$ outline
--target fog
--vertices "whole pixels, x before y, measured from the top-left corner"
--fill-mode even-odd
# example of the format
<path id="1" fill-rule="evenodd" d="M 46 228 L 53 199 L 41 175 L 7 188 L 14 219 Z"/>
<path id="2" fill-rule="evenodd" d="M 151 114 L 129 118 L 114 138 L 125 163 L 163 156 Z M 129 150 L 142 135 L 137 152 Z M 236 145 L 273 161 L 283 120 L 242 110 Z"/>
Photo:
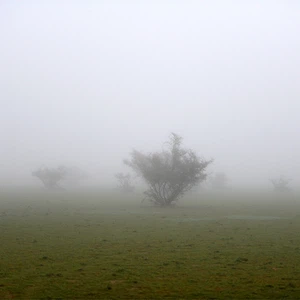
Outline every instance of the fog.
<path id="1" fill-rule="evenodd" d="M 184 145 L 207 159 L 215 158 L 208 172 L 226 172 L 232 186 L 253 185 L 270 187 L 269 179 L 282 174 L 294 180 L 290 184 L 296 189 L 300 183 L 300 141 L 299 137 L 300 83 L 300 3 L 295 1 L 55 1 L 0 1 L 0 134 L 1 138 L 0 157 L 0 185 L 41 185 L 30 173 L 42 165 L 53 167 L 62 164 L 78 166 L 89 173 L 88 184 L 114 184 L 114 173 L 127 170 L 122 161 L 134 148 L 145 152 L 161 150 L 171 131 L 184 137 Z"/>

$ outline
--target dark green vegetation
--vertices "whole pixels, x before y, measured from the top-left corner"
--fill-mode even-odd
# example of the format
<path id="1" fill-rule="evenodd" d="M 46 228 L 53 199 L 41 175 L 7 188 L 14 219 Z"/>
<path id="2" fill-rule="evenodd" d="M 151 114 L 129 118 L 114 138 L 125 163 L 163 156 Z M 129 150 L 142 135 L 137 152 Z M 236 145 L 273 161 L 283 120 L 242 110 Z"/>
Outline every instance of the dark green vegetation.
<path id="1" fill-rule="evenodd" d="M 158 299 L 162 298 L 177 299 L 300 299 L 300 205 L 295 198 L 285 199 L 284 203 L 276 199 L 248 195 L 255 200 L 251 202 L 236 195 L 232 195 L 229 201 L 222 196 L 214 197 L 207 195 L 190 195 L 176 208 L 141 207 L 140 202 L 141 196 L 124 196 L 116 194 L 79 193 L 75 196 L 69 193 L 34 193 L 25 192 L 1 193 L 0 226 L 1 235 L 0 258 L 0 299 Z"/>

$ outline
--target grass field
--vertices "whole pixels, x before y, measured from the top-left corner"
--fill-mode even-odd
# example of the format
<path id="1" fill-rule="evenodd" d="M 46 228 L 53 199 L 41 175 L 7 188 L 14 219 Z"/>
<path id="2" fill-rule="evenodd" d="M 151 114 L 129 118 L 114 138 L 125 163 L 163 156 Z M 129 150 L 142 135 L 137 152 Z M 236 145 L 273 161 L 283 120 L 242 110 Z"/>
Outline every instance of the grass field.
<path id="1" fill-rule="evenodd" d="M 246 195 L 188 195 L 174 208 L 161 208 L 141 205 L 141 195 L 123 196 L 115 192 L 103 192 L 53 193 L 26 191 L 2 192 L 0 196 L 0 227 L 1 235 L 0 258 L 0 299 L 300 299 L 300 201 L 295 196 L 284 199 L 278 199 L 271 196 Z"/>

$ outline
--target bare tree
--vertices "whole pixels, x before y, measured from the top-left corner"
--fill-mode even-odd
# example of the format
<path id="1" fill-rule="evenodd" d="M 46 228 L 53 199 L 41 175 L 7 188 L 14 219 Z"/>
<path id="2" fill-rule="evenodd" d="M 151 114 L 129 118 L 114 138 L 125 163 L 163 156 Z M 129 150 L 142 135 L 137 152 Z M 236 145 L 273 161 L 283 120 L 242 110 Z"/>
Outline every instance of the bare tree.
<path id="1" fill-rule="evenodd" d="M 216 190 L 222 190 L 227 188 L 228 180 L 228 179 L 225 173 L 221 172 L 217 172 L 212 176 L 210 178 L 210 183 L 212 188 Z"/>
<path id="2" fill-rule="evenodd" d="M 132 181 L 131 176 L 128 172 L 127 174 L 122 173 L 118 173 L 114 175 L 118 181 L 118 189 L 123 192 L 129 193 L 134 191 L 134 186 L 132 185 Z"/>
<path id="3" fill-rule="evenodd" d="M 58 183 L 66 176 L 66 172 L 64 168 L 63 167 L 59 167 L 55 169 L 51 169 L 46 167 L 42 167 L 37 170 L 33 172 L 32 173 L 33 176 L 39 178 L 47 189 L 52 189 L 50 190 L 58 189 L 62 189 L 62 188 Z"/>
<path id="4" fill-rule="evenodd" d="M 182 139 L 179 135 L 172 133 L 168 142 L 168 150 L 160 152 L 145 154 L 135 150 L 131 154 L 131 160 L 124 160 L 124 163 L 132 168 L 145 181 L 149 188 L 145 191 L 146 199 L 159 206 L 170 206 L 194 186 L 206 179 L 207 175 L 205 171 L 207 167 L 212 161 L 198 158 L 196 154 L 191 150 L 186 150 L 181 147 Z"/>
<path id="5" fill-rule="evenodd" d="M 289 186 L 288 185 L 291 180 L 284 177 L 285 176 L 281 176 L 278 178 L 272 179 L 270 180 L 273 185 L 274 191 L 279 192 L 286 192 L 291 190 Z"/>

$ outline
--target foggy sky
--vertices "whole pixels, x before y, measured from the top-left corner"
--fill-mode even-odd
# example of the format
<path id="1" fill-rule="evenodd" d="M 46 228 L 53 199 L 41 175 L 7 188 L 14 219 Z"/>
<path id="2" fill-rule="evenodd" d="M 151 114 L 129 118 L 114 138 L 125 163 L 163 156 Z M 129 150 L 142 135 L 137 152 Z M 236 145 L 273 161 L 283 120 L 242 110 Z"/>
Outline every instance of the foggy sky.
<path id="1" fill-rule="evenodd" d="M 184 144 L 206 158 L 214 158 L 216 162 L 210 167 L 209 172 L 225 171 L 231 180 L 232 185 L 248 183 L 268 185 L 268 179 L 282 174 L 293 179 L 293 186 L 300 185 L 300 113 L 300 3 L 296 1 L 89 1 L 31 1 L 1 0 L 0 5 L 0 156 L 0 185 L 23 184 L 39 184 L 31 175 L 32 171 L 42 165 L 54 167 L 60 164 L 76 165 L 89 172 L 94 183 L 110 182 L 117 171 L 127 171 L 122 162 L 133 148 L 147 152 L 161 149 L 170 132 L 176 132 L 184 137 Z"/>

